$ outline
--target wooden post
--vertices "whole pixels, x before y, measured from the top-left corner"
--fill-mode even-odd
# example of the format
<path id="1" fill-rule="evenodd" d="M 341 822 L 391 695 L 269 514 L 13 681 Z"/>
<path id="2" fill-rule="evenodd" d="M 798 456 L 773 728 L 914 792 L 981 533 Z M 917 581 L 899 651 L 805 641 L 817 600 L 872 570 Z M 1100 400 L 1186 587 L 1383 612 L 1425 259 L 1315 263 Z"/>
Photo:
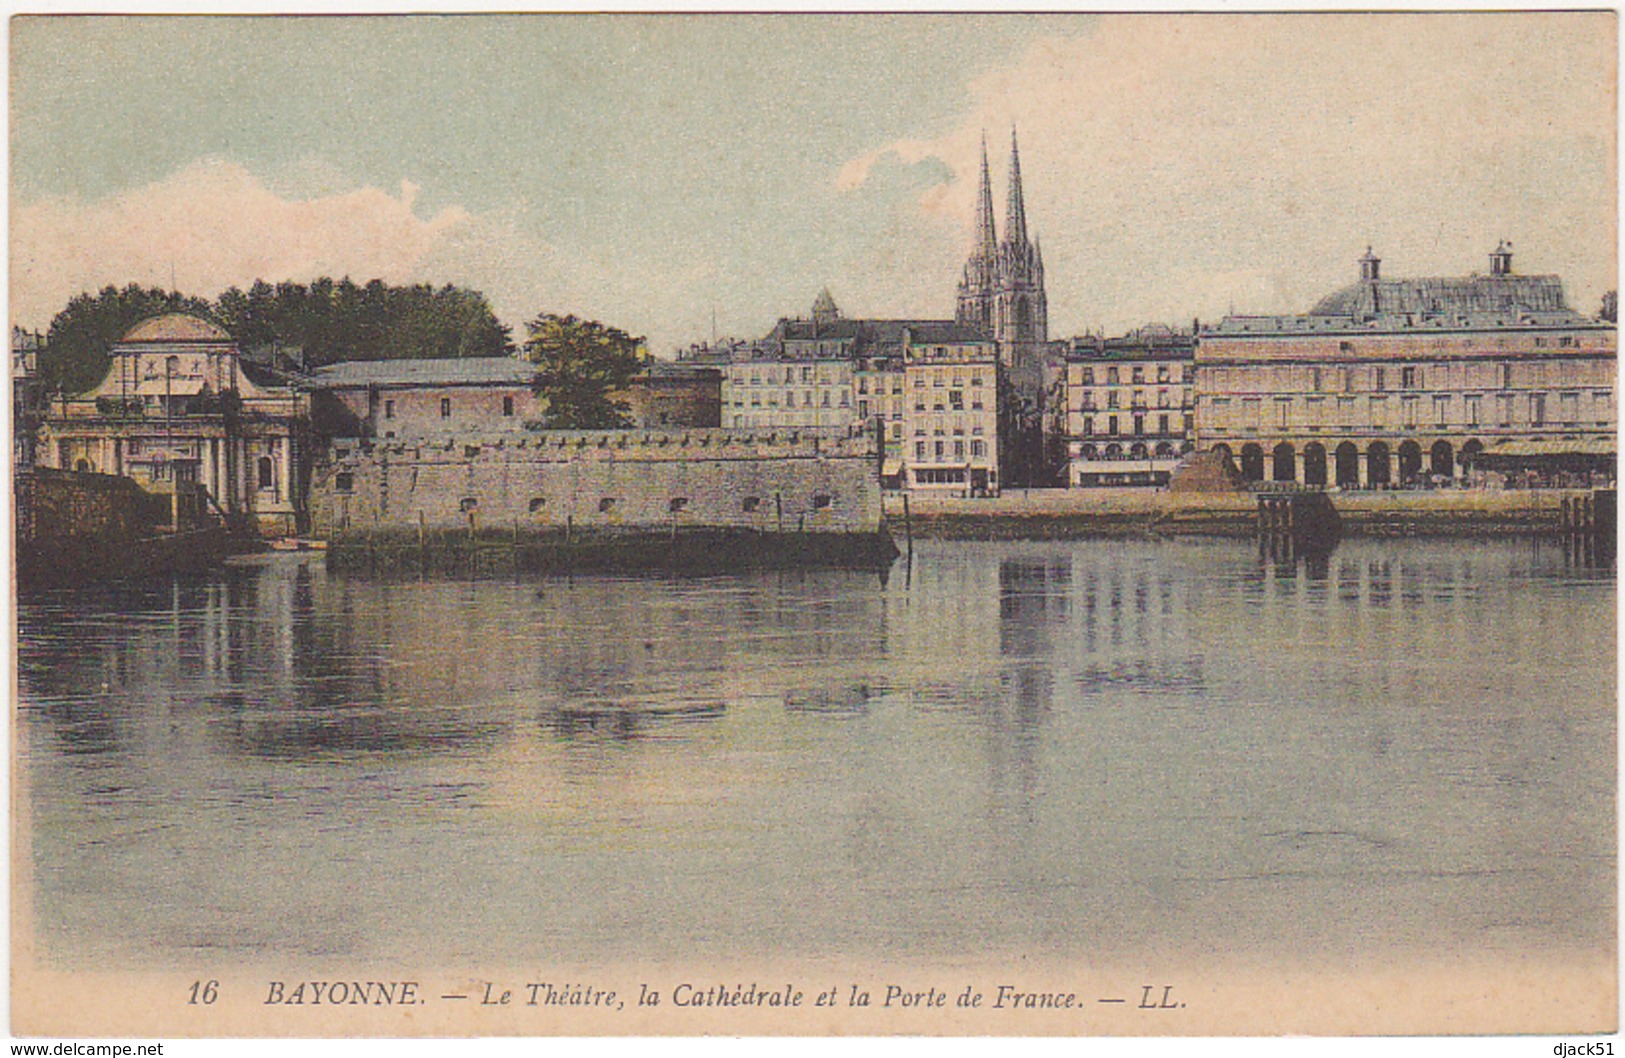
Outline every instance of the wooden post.
<path id="1" fill-rule="evenodd" d="M 907 491 L 903 491 L 903 505 L 905 520 L 905 529 L 907 553 L 910 561 L 912 557 L 912 537 L 910 503 Z"/>

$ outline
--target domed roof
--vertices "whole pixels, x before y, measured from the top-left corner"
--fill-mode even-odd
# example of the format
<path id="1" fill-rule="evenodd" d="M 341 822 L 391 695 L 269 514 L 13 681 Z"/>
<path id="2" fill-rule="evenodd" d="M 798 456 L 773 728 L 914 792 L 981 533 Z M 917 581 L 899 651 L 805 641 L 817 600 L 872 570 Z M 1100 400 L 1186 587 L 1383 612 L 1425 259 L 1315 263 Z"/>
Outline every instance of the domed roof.
<path id="1" fill-rule="evenodd" d="M 122 341 L 127 343 L 146 342 L 231 342 L 231 336 L 220 327 L 194 315 L 179 313 L 172 313 L 143 320 L 124 335 Z"/>

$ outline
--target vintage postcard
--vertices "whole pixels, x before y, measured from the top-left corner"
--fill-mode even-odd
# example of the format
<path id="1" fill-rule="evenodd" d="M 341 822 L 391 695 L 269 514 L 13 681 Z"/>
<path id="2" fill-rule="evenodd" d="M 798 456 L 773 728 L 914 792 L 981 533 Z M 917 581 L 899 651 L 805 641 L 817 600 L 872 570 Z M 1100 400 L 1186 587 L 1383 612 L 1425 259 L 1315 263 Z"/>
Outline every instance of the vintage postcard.
<path id="1" fill-rule="evenodd" d="M 1617 13 L 1613 11 L 1448 13 L 395 15 L 375 17 L 14 16 L 10 24 L 10 319 L 12 326 L 11 1032 L 18 1037 L 1590 1035 L 1617 1031 Z"/>

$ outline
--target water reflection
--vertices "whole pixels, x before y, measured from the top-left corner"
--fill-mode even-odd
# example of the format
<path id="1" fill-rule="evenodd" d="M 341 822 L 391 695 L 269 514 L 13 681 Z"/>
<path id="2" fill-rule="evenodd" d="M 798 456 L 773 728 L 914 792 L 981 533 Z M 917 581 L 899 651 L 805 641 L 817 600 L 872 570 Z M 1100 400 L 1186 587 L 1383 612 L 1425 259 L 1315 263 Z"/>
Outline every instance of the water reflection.
<path id="1" fill-rule="evenodd" d="M 43 931 L 62 960 L 152 958 L 202 941 L 237 952 L 344 952 L 357 957 L 477 952 L 530 960 L 573 951 L 683 956 L 772 950 L 929 955 L 967 951 L 1148 952 L 1186 948 L 1380 953 L 1394 947 L 1599 946 L 1613 936 L 1613 581 L 1557 544 L 1345 541 L 1332 555 L 1296 555 L 1227 542 L 918 543 L 908 578 L 824 570 L 691 579 L 597 577 L 374 582 L 283 557 L 187 581 L 46 595 L 19 608 L 22 792 L 36 829 L 31 869 Z M 434 914 L 445 891 L 487 893 L 477 910 Z M 180 861 L 202 904 L 171 900 Z M 217 930 L 221 908 L 244 919 L 240 931 Z M 718 886 L 729 892 L 729 914 L 714 914 Z"/>

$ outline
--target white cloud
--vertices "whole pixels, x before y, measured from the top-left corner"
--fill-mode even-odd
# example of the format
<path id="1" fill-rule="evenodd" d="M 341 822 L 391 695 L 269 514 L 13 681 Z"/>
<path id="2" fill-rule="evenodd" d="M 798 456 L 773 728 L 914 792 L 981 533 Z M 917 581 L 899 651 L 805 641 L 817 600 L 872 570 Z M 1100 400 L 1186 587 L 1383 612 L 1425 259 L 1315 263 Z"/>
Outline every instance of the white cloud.
<path id="1" fill-rule="evenodd" d="M 42 328 L 74 295 L 110 284 L 145 283 L 210 295 L 233 285 L 246 286 L 257 278 L 307 280 L 323 274 L 405 281 L 413 278 L 429 252 L 472 219 L 465 210 L 450 206 L 425 221 L 412 212 L 417 187 L 404 180 L 397 196 L 372 187 L 301 200 L 279 197 L 238 164 L 205 159 L 149 186 L 90 203 L 57 198 L 14 206 L 11 279 L 13 321 Z"/>
<path id="2" fill-rule="evenodd" d="M 954 130 L 934 141 L 901 140 L 866 153 L 841 169 L 836 188 L 859 194 L 886 170 L 875 163 L 891 155 L 907 164 L 938 158 L 956 175 L 921 195 L 903 238 L 928 238 L 948 216 L 969 247 L 982 131 L 987 130 L 1000 224 L 1011 122 L 1019 126 L 1029 227 L 1043 239 L 1053 335 L 1101 325 L 1123 330 L 1156 315 L 1177 323 L 1226 311 L 1302 311 L 1324 292 L 1352 280 L 1358 253 L 1373 242 L 1394 275 L 1458 274 L 1485 267 L 1487 251 L 1502 237 L 1517 242 L 1519 269 L 1562 273 L 1576 307 L 1593 312 L 1602 291 L 1615 285 L 1615 77 L 1612 15 L 1494 14 L 1120 16 L 1101 19 L 1087 36 L 1038 41 L 1016 62 L 972 82 L 970 108 Z"/>
<path id="3" fill-rule="evenodd" d="M 323 275 L 405 282 L 453 283 L 481 290 L 521 340 L 524 322 L 540 312 L 567 312 L 598 318 L 649 336 L 660 351 L 707 330 L 710 322 L 690 317 L 705 300 L 693 292 L 710 282 L 703 270 L 671 271 L 652 261 L 606 261 L 584 252 L 567 252 L 536 235 L 541 223 L 524 204 L 481 213 L 450 205 L 426 219 L 415 212 L 420 187 L 404 179 L 397 194 L 370 187 L 341 190 L 343 176 L 318 160 L 305 159 L 267 183 L 234 162 L 201 160 L 153 184 L 93 202 L 54 198 L 14 206 L 11 266 L 12 322 L 40 329 L 78 293 L 135 282 L 179 290 L 210 297 L 231 286 L 246 287 L 257 279 L 307 281 Z"/>

